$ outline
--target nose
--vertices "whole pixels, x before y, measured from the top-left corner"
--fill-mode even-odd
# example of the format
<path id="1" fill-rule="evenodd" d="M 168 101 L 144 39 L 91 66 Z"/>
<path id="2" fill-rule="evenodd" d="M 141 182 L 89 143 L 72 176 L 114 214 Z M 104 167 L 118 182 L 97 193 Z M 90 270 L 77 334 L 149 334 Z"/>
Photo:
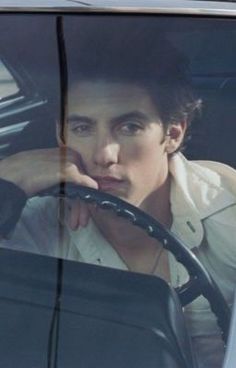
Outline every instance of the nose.
<path id="1" fill-rule="evenodd" d="M 100 137 L 102 138 L 97 137 L 96 142 L 96 144 L 94 152 L 94 163 L 98 166 L 104 167 L 108 167 L 111 165 L 118 163 L 119 157 L 119 149 L 120 151 L 119 145 L 112 137 L 108 136 L 104 137 Z"/>

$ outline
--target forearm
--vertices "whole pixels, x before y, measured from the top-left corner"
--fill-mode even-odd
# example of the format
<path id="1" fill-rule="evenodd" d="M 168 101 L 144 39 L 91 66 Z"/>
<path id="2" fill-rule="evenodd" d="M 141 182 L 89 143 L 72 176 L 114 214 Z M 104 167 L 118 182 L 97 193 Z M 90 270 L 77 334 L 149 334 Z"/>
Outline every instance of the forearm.
<path id="1" fill-rule="evenodd" d="M 14 229 L 19 219 L 23 209 L 27 200 L 27 197 L 24 191 L 16 185 L 4 179 L 0 178 L 0 238 L 5 238 L 9 236 L 9 235 Z"/>

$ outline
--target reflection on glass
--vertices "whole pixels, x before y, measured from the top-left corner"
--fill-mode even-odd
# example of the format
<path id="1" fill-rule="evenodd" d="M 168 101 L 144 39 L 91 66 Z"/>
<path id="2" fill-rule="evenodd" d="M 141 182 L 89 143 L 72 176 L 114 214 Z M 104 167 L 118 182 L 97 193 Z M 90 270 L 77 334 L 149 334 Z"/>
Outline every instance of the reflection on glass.
<path id="1" fill-rule="evenodd" d="M 17 94 L 18 91 L 19 93 L 19 89 L 18 86 L 13 77 L 2 61 L 0 61 L 0 101 L 5 98 Z"/>

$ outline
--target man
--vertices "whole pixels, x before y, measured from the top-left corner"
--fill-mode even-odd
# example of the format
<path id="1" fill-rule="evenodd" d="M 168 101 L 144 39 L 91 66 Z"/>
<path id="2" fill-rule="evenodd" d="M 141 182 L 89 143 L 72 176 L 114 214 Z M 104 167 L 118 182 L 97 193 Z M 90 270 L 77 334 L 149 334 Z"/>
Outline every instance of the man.
<path id="1" fill-rule="evenodd" d="M 155 27 L 146 22 L 128 22 L 120 20 L 120 25 L 109 23 L 109 31 L 99 28 L 97 22 L 80 25 L 75 34 L 78 39 L 78 49 L 76 53 L 69 40 L 67 50 L 69 70 L 68 113 L 66 122 L 57 122 L 57 148 L 21 152 L 0 162 L 0 177 L 12 184 L 19 196 L 34 197 L 39 192 L 59 182 L 73 182 L 111 193 L 144 210 L 178 235 L 199 258 L 219 285 L 228 302 L 232 303 L 236 274 L 236 252 L 233 240 L 236 234 L 236 204 L 234 184 L 236 177 L 234 170 L 220 164 L 203 162 L 197 163 L 188 162 L 182 154 L 178 153 L 194 112 L 199 106 L 199 101 L 194 98 L 188 78 L 185 59 L 164 39 L 159 36 Z M 130 225 L 101 209 L 75 201 L 65 204 L 52 198 L 40 199 L 36 197 L 28 201 L 18 223 L 9 240 L 3 240 L 2 245 L 44 254 L 117 268 L 161 276 L 175 286 L 185 281 L 186 273 L 158 243 Z M 194 343 L 201 359 L 201 367 L 221 367 L 223 348 L 216 331 L 216 324 L 204 298 L 199 298 L 185 310 Z M 58 235 L 58 226 L 64 224 L 64 236 L 62 240 Z M 66 27 L 66 38 L 68 30 L 75 26 L 71 24 Z"/>

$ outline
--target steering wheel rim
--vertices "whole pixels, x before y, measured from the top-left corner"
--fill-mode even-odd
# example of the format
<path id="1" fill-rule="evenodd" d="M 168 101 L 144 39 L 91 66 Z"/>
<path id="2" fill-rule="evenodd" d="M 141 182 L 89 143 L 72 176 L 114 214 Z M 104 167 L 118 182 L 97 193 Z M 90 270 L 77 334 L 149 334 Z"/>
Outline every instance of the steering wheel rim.
<path id="1" fill-rule="evenodd" d="M 38 193 L 39 196 L 48 196 L 75 198 L 79 198 L 87 203 L 94 203 L 104 210 L 112 210 L 118 216 L 128 219 L 133 225 L 137 226 L 146 232 L 149 236 L 154 238 L 161 242 L 164 248 L 172 253 L 177 261 L 184 266 L 188 273 L 189 279 L 186 283 L 175 289 L 183 307 L 195 300 L 198 296 L 203 295 L 208 301 L 212 311 L 215 315 L 221 331 L 223 341 L 226 343 L 229 331 L 230 317 L 230 310 L 221 292 L 216 284 L 207 271 L 193 253 L 187 248 L 185 244 L 159 222 L 155 219 L 138 208 L 119 198 L 112 195 L 92 188 L 70 183 L 61 183 L 60 185 L 56 185 Z"/>

